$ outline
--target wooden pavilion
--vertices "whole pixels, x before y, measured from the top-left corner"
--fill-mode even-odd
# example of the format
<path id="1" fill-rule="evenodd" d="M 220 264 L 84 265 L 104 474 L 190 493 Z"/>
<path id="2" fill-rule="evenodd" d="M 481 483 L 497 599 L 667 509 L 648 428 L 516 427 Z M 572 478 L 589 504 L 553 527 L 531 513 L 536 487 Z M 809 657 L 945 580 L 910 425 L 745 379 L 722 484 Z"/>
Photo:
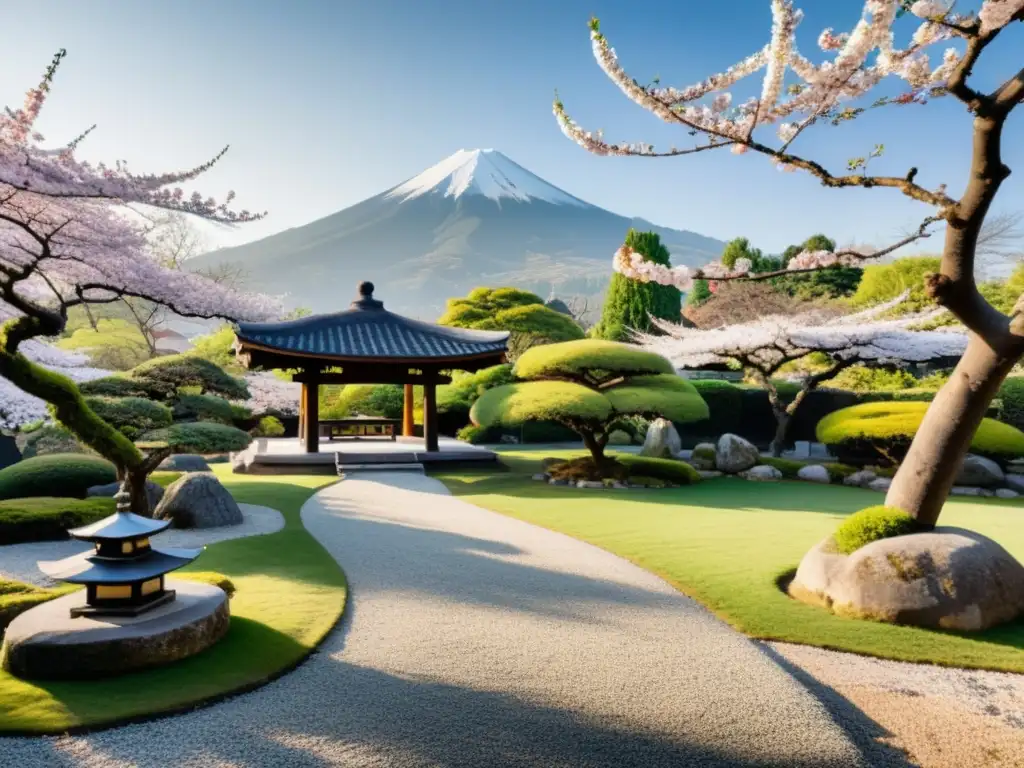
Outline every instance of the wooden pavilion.
<path id="1" fill-rule="evenodd" d="M 453 328 L 413 320 L 385 310 L 382 302 L 373 298 L 374 284 L 365 281 L 359 285 L 359 297 L 346 311 L 305 317 L 296 320 L 273 323 L 237 323 L 235 349 L 242 364 L 251 369 L 277 369 L 298 371 L 291 377 L 302 384 L 300 403 L 300 437 L 308 454 L 319 453 L 318 398 L 321 384 L 404 384 L 403 438 L 414 437 L 413 386 L 423 386 L 423 437 L 426 452 L 438 452 L 437 385 L 451 382 L 447 372 L 454 370 L 476 371 L 505 361 L 509 332 L 490 332 Z"/>

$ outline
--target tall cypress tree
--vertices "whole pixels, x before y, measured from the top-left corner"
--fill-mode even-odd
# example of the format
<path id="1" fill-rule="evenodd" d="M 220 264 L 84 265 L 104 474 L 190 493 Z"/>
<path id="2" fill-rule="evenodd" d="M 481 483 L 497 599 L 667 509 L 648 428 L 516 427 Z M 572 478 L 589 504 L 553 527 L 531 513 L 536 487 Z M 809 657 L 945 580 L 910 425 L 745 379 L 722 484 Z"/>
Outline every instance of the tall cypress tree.
<path id="1" fill-rule="evenodd" d="M 628 340 L 628 329 L 652 331 L 651 316 L 679 323 L 681 312 L 681 299 L 679 290 L 674 287 L 636 281 L 614 273 L 603 305 L 601 319 L 592 332 L 593 337 L 618 341 Z M 670 265 L 670 253 L 661 243 L 658 234 L 651 232 L 639 232 L 630 228 L 624 244 L 639 253 L 647 260 L 664 265 Z"/>

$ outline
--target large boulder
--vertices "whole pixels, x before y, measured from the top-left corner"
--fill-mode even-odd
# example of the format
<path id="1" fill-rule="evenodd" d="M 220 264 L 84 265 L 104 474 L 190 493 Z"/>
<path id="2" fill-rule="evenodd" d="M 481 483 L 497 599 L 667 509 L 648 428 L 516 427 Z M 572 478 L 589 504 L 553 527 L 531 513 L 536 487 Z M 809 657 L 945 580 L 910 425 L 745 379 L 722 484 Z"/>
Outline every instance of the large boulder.
<path id="1" fill-rule="evenodd" d="M 716 468 L 724 472 L 733 474 L 743 472 L 757 465 L 760 459 L 760 452 L 753 444 L 738 435 L 726 433 L 719 438 L 716 450 Z"/>
<path id="2" fill-rule="evenodd" d="M 120 481 L 106 484 L 93 486 L 87 489 L 86 493 L 87 497 L 112 497 L 119 492 L 121 485 Z M 146 493 L 149 504 L 150 510 L 154 510 L 161 500 L 164 494 L 164 488 L 157 483 L 150 481 L 146 481 Z"/>
<path id="3" fill-rule="evenodd" d="M 693 448 L 687 461 L 698 470 L 711 471 L 716 469 L 716 448 L 714 444 L 710 443 L 700 443 Z"/>
<path id="4" fill-rule="evenodd" d="M 826 607 L 838 615 L 939 629 L 978 631 L 1012 620 L 1024 613 L 1024 567 L 997 543 L 977 533 L 952 527 L 940 527 L 931 532 L 892 537 L 873 542 L 848 555 L 839 554 L 832 538 L 826 538 L 805 555 L 788 590 L 791 596 L 802 601 Z"/>
<path id="5" fill-rule="evenodd" d="M 828 484 L 832 481 L 828 471 L 824 466 L 818 465 L 808 465 L 798 469 L 797 477 L 802 480 L 822 484 Z"/>
<path id="6" fill-rule="evenodd" d="M 657 458 L 672 458 L 681 451 L 682 447 L 680 436 L 671 421 L 662 418 L 658 418 L 650 424 L 640 454 L 641 456 Z"/>
<path id="7" fill-rule="evenodd" d="M 998 463 L 990 459 L 972 454 L 968 454 L 965 458 L 954 485 L 961 486 L 988 488 L 998 487 L 1004 484 L 1005 476 Z"/>
<path id="8" fill-rule="evenodd" d="M 204 457 L 196 454 L 174 454 L 164 459 L 157 468 L 162 471 L 191 472 L 210 472 L 210 467 Z"/>
<path id="9" fill-rule="evenodd" d="M 230 494 L 212 473 L 188 473 L 174 482 L 167 488 L 163 498 L 153 514 L 156 519 L 171 519 L 176 528 L 208 528 L 240 524 L 243 520 L 243 515 L 238 505 Z"/>

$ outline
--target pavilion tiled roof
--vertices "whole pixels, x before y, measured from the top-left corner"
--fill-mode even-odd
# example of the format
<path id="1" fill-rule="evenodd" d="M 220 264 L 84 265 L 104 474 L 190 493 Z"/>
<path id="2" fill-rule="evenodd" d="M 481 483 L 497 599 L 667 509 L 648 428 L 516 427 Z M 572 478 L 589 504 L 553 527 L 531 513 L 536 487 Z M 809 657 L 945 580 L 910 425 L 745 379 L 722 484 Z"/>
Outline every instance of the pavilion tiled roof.
<path id="1" fill-rule="evenodd" d="M 290 321 L 274 323 L 238 323 L 236 333 L 240 346 L 252 345 L 281 352 L 326 358 L 379 360 L 384 359 L 444 361 L 505 353 L 509 333 L 504 331 L 480 331 L 441 326 L 410 319 L 385 310 L 382 303 L 372 298 L 373 284 L 364 282 L 360 287 L 362 298 L 352 303 L 348 311 L 306 317 Z"/>

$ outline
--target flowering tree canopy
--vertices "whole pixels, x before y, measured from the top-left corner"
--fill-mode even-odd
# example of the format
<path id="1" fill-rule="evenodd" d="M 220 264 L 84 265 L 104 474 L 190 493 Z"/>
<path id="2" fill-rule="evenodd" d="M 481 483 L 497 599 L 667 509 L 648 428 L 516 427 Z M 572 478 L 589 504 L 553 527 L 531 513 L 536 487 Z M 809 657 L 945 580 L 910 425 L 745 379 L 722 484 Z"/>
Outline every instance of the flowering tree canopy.
<path id="1" fill-rule="evenodd" d="M 700 330 L 658 320 L 654 323 L 664 335 L 636 334 L 637 339 L 646 349 L 666 357 L 679 369 L 697 369 L 714 364 L 735 363 L 753 373 L 767 390 L 779 426 L 771 449 L 778 455 L 783 450 L 789 421 L 808 393 L 846 368 L 857 363 L 892 364 L 925 362 L 960 357 L 967 346 L 967 334 L 958 329 L 919 331 L 912 328 L 932 319 L 943 310 L 889 319 L 879 319 L 907 297 L 905 293 L 895 300 L 854 315 L 829 317 L 819 310 L 796 315 L 763 317 L 755 321 L 714 329 Z M 790 403 L 783 402 L 771 377 L 784 365 L 806 357 L 813 353 L 824 353 L 831 361 L 829 368 L 802 379 L 800 391 Z"/>
<path id="2" fill-rule="evenodd" d="M 248 373 L 245 377 L 245 381 L 250 393 L 250 400 L 238 401 L 251 410 L 253 414 L 260 415 L 273 412 L 283 415 L 296 415 L 298 412 L 301 387 L 299 383 L 280 379 L 271 372 Z"/>
<path id="3" fill-rule="evenodd" d="M 192 180 L 211 167 L 224 153 L 189 171 L 152 175 L 133 174 L 123 163 L 94 165 L 76 158 L 75 151 L 92 128 L 60 148 L 46 148 L 35 126 L 65 51 L 59 51 L 38 85 L 27 92 L 23 107 L 0 113 L 0 376 L 18 388 L 52 405 L 57 419 L 97 452 L 114 462 L 131 495 L 133 509 L 144 514 L 149 509 L 144 484 L 146 474 L 159 463 L 159 451 L 146 456 L 123 435 L 92 412 L 71 380 L 41 367 L 22 353 L 21 345 L 34 338 L 58 336 L 66 327 L 68 309 L 77 305 L 113 302 L 129 296 L 150 301 L 187 316 L 262 319 L 276 316 L 280 309 L 271 298 L 238 293 L 203 277 L 170 268 L 149 257 L 145 211 L 155 207 L 229 223 L 251 221 L 259 216 L 230 210 L 231 193 L 222 204 L 196 193 L 187 197 L 178 185 Z"/>
<path id="4" fill-rule="evenodd" d="M 77 383 L 94 380 L 110 375 L 109 371 L 88 366 L 88 357 L 83 354 L 69 352 L 33 339 L 22 343 L 21 352 L 27 358 L 51 371 L 65 376 Z M 0 377 L 0 428 L 14 430 L 28 424 L 49 418 L 46 402 L 21 390 L 4 378 Z"/>
<path id="5" fill-rule="evenodd" d="M 1003 159 L 1004 127 L 1011 112 L 1024 101 L 1024 68 L 1007 74 L 1001 84 L 986 93 L 972 82 L 972 71 L 992 43 L 1024 18 L 1024 0 L 983 0 L 974 11 L 963 12 L 949 0 L 865 0 L 861 19 L 849 33 L 825 29 L 816 40 L 824 55 L 818 64 L 798 51 L 795 34 L 803 16 L 789 0 L 770 0 L 773 23 L 769 43 L 743 61 L 694 85 L 682 88 L 645 85 L 625 72 L 596 19 L 591 21 L 591 39 L 597 63 L 631 100 L 699 140 L 694 146 L 658 151 L 648 144 L 614 144 L 578 126 L 556 96 L 553 110 L 563 133 L 589 151 L 601 155 L 677 156 L 727 147 L 737 154 L 753 152 L 767 158 L 784 171 L 806 171 L 830 188 L 860 187 L 893 190 L 933 208 L 915 231 L 896 243 L 876 251 L 848 248 L 833 252 L 805 250 L 791 258 L 785 269 L 751 275 L 752 264 L 741 260 L 729 267 L 717 262 L 697 270 L 651 266 L 625 247 L 615 255 L 615 269 L 629 277 L 688 288 L 694 279 L 762 279 L 876 258 L 930 235 L 932 226 L 945 222 L 945 240 L 939 270 L 927 278 L 928 297 L 951 311 L 972 333 L 956 371 L 936 397 L 888 493 L 885 505 L 905 510 L 926 530 L 935 524 L 973 436 L 1003 380 L 1024 353 L 1024 296 L 1007 317 L 980 293 L 976 279 L 979 238 L 996 195 L 1010 172 Z M 809 127 L 830 124 L 838 127 L 870 110 L 895 105 L 918 105 L 949 95 L 964 104 L 973 119 L 971 145 L 961 150 L 969 157 L 970 171 L 961 196 L 953 196 L 944 185 L 929 187 L 917 182 L 917 167 L 889 176 L 872 171 L 885 148 L 880 144 L 864 156 L 850 158 L 841 173 L 799 153 L 796 142 Z M 734 106 L 729 88 L 760 71 L 764 73 L 759 95 Z M 870 92 L 886 78 L 906 85 L 900 96 L 867 99 Z M 916 18 L 916 28 L 903 48 L 896 44 L 897 18 Z M 954 43 L 935 57 L 934 46 L 946 41 Z M 1024 45 L 1008 49 L 1020 55 Z"/>

